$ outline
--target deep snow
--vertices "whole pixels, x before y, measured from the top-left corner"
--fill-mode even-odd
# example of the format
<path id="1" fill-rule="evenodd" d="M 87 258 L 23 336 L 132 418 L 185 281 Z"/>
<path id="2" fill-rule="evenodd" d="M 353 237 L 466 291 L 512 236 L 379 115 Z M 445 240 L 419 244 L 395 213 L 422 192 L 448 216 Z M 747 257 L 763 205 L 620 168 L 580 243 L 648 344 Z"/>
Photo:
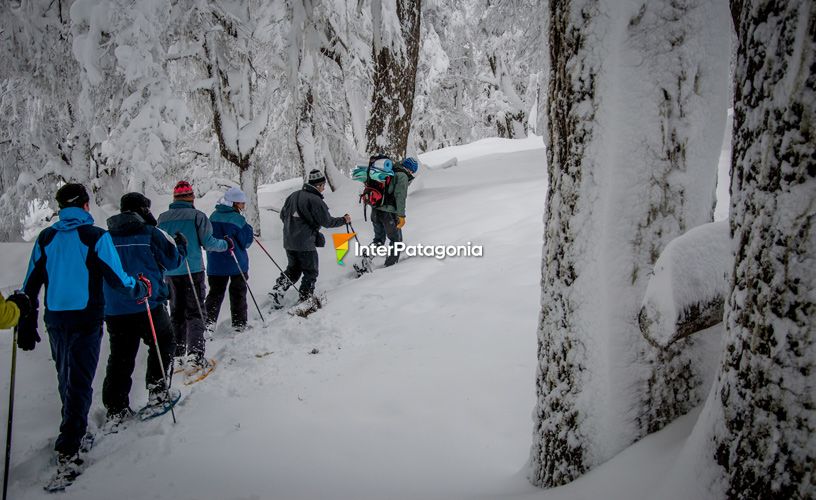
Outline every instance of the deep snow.
<path id="1" fill-rule="evenodd" d="M 423 169 L 408 200 L 407 243 L 484 245 L 484 258 L 438 260 L 416 257 L 358 280 L 350 279 L 350 256 L 346 268 L 337 265 L 331 243 L 321 251 L 319 288 L 328 292 L 328 305 L 306 320 L 281 313 L 267 314 L 265 327 L 250 304 L 251 330 L 235 336 L 228 326 L 226 303 L 207 354 L 219 358 L 220 366 L 206 381 L 184 389 L 175 426 L 169 417 L 133 425 L 121 433 L 102 438 L 89 455 L 90 467 L 61 499 L 288 499 L 621 498 L 650 498 L 672 464 L 694 422 L 694 413 L 636 444 L 572 484 L 546 492 L 527 483 L 524 470 L 531 439 L 543 213 L 546 199 L 545 154 L 539 138 L 507 142 L 493 140 L 436 152 L 420 158 L 432 167 L 458 155 L 458 165 L 444 170 Z M 11 493 L 12 498 L 53 498 L 41 489 L 51 470 L 49 462 L 60 416 L 56 379 L 46 339 L 31 353 L 18 352 L 18 363 Z M 348 184 L 326 198 L 334 216 L 351 213 L 363 244 L 370 241 L 372 232 L 356 202 L 356 184 Z M 0 283 L 6 289 L 22 280 L 31 244 L 3 244 Z M 261 300 L 279 273 L 258 247 L 251 247 L 250 283 Z M 274 210 L 262 210 L 263 243 L 281 265 L 285 265 L 279 220 Z M 259 206 L 275 209 L 298 181 L 261 188 Z M 108 348 L 105 337 L 95 385 L 92 427 L 102 423 L 101 387 Z M 0 388 L 4 402 L 8 386 L 9 335 L 0 338 Z M 130 402 L 135 408 L 147 400 L 141 381 L 144 371 L 144 352 L 142 348 Z M 208 214 L 220 194 L 212 193 L 197 203 Z M 153 199 L 156 215 L 168 202 L 168 197 Z M 5 423 L 7 407 L 3 403 L 0 418 Z"/>

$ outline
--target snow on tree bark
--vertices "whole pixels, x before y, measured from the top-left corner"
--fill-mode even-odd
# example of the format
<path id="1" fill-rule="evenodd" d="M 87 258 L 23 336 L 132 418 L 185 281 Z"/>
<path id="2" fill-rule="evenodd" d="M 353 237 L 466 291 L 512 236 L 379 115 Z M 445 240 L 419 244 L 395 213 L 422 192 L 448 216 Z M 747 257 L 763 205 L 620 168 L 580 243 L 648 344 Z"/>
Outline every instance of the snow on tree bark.
<path id="1" fill-rule="evenodd" d="M 815 492 L 816 434 L 816 344 L 814 333 L 816 274 L 816 137 L 816 8 L 810 0 L 783 2 L 756 0 L 743 2 L 735 11 L 742 15 L 738 24 L 739 43 L 735 79 L 735 114 L 732 169 L 730 222 L 735 257 L 732 288 L 726 307 L 726 334 L 725 351 L 713 398 L 715 421 L 713 454 L 724 469 L 727 499 L 812 498 Z"/>
<path id="2" fill-rule="evenodd" d="M 682 231 L 711 220 L 718 159 L 726 113 L 728 32 L 716 23 L 729 19 L 726 5 L 703 1 L 694 3 L 585 0 L 550 3 L 550 76 L 548 96 L 548 192 L 542 282 L 542 306 L 539 330 L 539 365 L 530 480 L 541 487 L 564 484 L 690 408 L 698 383 L 690 354 L 679 348 L 677 354 L 651 348 L 640 335 L 637 317 L 650 272 L 662 248 Z M 726 63 L 715 62 L 724 53 Z"/>
<path id="3" fill-rule="evenodd" d="M 412 120 L 420 40 L 421 0 L 372 0 L 373 29 L 373 83 L 372 104 L 366 130 L 368 153 L 383 153 L 393 157 L 401 157 L 405 156 Z"/>

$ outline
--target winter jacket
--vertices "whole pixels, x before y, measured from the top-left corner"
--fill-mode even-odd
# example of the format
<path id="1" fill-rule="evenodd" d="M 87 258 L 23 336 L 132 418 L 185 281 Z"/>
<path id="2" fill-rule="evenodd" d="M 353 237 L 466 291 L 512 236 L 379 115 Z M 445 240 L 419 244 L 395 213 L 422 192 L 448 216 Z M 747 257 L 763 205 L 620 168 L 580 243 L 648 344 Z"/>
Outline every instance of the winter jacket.
<path id="1" fill-rule="evenodd" d="M 291 194 L 287 198 L 281 211 L 280 216 L 284 224 L 283 234 L 284 238 L 284 249 L 294 251 L 316 251 L 315 243 L 320 227 L 331 228 L 343 226 L 345 222 L 344 217 L 336 218 L 332 217 L 321 193 L 313 186 L 305 183 L 302 189 Z"/>
<path id="2" fill-rule="evenodd" d="M 124 271 L 110 234 L 101 228 L 94 226 L 92 216 L 82 208 L 71 207 L 60 210 L 58 222 L 42 231 L 35 242 L 23 288 L 32 305 L 32 312 L 27 318 L 36 318 L 40 288 L 45 285 L 45 324 L 69 328 L 101 322 L 104 313 L 105 297 L 103 291 L 103 281 L 112 288 L 134 302 L 146 293 L 145 286 Z"/>
<path id="3" fill-rule="evenodd" d="M 191 273 L 201 272 L 205 269 L 201 247 L 208 251 L 221 252 L 227 251 L 228 245 L 226 241 L 214 238 L 212 226 L 206 215 L 202 212 L 194 208 L 193 203 L 186 201 L 175 201 L 169 205 L 169 210 L 161 214 L 158 219 L 159 227 L 173 237 L 176 232 L 181 232 L 187 238 L 187 259 Z M 181 276 L 187 274 L 187 267 L 183 263 L 179 268 L 168 270 L 165 274 L 169 276 Z"/>
<path id="4" fill-rule="evenodd" d="M 146 223 L 140 215 L 130 212 L 125 212 L 107 219 L 108 229 L 125 271 L 136 277 L 140 272 L 151 282 L 152 292 L 149 301 L 151 309 L 167 302 L 170 290 L 164 280 L 164 272 L 168 269 L 177 269 L 183 262 L 174 241 L 167 233 Z M 146 311 L 144 305 L 128 300 L 105 283 L 105 317 L 138 313 Z"/>
<path id="5" fill-rule="evenodd" d="M 0 294 L 0 329 L 8 329 L 17 325 L 20 316 L 20 312 L 16 304 L 12 302 L 6 301 L 4 297 Z"/>
<path id="6" fill-rule="evenodd" d="M 213 229 L 213 235 L 217 238 L 231 237 L 235 245 L 234 252 L 243 273 L 248 273 L 249 265 L 247 249 L 253 242 L 253 228 L 246 221 L 243 215 L 231 206 L 218 204 L 210 218 Z M 213 276 L 230 276 L 239 274 L 235 261 L 229 252 L 207 252 L 207 274 Z"/>
<path id="7" fill-rule="evenodd" d="M 394 181 L 390 185 L 386 196 L 384 205 L 375 209 L 385 212 L 394 213 L 399 216 L 406 216 L 406 202 L 408 191 L 408 187 L 414 178 L 410 171 L 406 169 L 399 164 L 394 167 Z"/>

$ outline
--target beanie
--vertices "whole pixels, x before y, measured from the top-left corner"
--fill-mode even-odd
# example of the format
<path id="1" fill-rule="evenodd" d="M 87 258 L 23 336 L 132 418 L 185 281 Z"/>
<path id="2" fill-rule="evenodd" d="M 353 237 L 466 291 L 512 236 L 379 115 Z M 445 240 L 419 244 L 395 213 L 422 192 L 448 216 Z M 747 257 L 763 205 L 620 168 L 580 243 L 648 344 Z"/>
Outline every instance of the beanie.
<path id="1" fill-rule="evenodd" d="M 132 192 L 123 195 L 120 201 L 120 210 L 123 212 L 133 212 L 140 213 L 146 209 L 149 209 L 151 205 L 151 201 L 141 193 Z"/>
<path id="2" fill-rule="evenodd" d="M 308 184 L 315 186 L 320 184 L 325 183 L 326 179 L 323 173 L 320 170 L 314 169 L 309 172 L 308 179 Z"/>
<path id="3" fill-rule="evenodd" d="M 174 198 L 177 197 L 181 197 L 194 196 L 194 193 L 191 184 L 188 182 L 183 180 L 178 182 L 174 188 L 173 193 Z"/>
<path id="4" fill-rule="evenodd" d="M 223 199 L 228 203 L 247 203 L 247 198 L 244 192 L 240 189 L 236 187 L 230 187 L 225 193 Z"/>
<path id="5" fill-rule="evenodd" d="M 402 161 L 402 165 L 413 174 L 417 172 L 419 165 L 416 159 L 412 157 L 408 157 Z"/>
<path id="6" fill-rule="evenodd" d="M 69 183 L 61 187 L 57 192 L 55 197 L 60 209 L 71 207 L 77 207 L 82 208 L 89 200 L 89 196 L 83 184 Z"/>

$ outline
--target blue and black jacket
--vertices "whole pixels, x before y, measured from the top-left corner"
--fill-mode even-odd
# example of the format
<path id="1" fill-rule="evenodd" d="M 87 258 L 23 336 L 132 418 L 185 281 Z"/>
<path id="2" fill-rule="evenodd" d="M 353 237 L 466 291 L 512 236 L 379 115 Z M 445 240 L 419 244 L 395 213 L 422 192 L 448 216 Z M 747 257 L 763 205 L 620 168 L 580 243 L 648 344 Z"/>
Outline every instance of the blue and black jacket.
<path id="1" fill-rule="evenodd" d="M 65 327 L 73 327 L 101 322 L 104 314 L 105 299 L 103 291 L 103 282 L 135 303 L 146 291 L 144 285 L 125 273 L 109 233 L 93 224 L 93 217 L 82 208 L 71 207 L 60 210 L 58 222 L 42 231 L 35 242 L 23 288 L 27 296 L 31 299 L 35 318 L 39 304 L 38 298 L 41 287 L 45 285 L 45 324 Z"/>
<path id="2" fill-rule="evenodd" d="M 183 262 L 174 241 L 167 233 L 156 227 L 147 224 L 141 216 L 132 212 L 124 212 L 108 219 L 108 229 L 125 271 L 130 274 L 136 276 L 141 273 L 151 281 L 152 291 L 149 301 L 151 309 L 166 303 L 169 297 L 169 289 L 164 280 L 164 272 L 168 269 L 178 268 Z M 106 317 L 145 312 L 145 307 L 123 296 L 106 283 L 104 287 Z"/>
<path id="3" fill-rule="evenodd" d="M 159 227 L 170 235 L 180 232 L 187 238 L 187 259 L 191 273 L 201 272 L 205 269 L 201 247 L 208 251 L 225 252 L 228 247 L 227 242 L 213 237 L 212 226 L 206 214 L 194 208 L 193 202 L 183 201 L 175 201 L 169 205 L 169 210 L 161 214 L 158 219 Z M 184 264 L 175 269 L 171 269 L 166 272 L 166 276 L 184 276 L 188 272 Z"/>
<path id="4" fill-rule="evenodd" d="M 247 249 L 253 242 L 253 228 L 246 221 L 243 215 L 233 207 L 220 204 L 218 204 L 210 218 L 214 237 L 223 239 L 226 235 L 233 240 L 235 246 L 234 252 L 243 273 L 248 273 L 249 263 Z M 235 261 L 229 252 L 207 252 L 207 274 L 215 276 L 230 276 L 239 274 Z"/>

